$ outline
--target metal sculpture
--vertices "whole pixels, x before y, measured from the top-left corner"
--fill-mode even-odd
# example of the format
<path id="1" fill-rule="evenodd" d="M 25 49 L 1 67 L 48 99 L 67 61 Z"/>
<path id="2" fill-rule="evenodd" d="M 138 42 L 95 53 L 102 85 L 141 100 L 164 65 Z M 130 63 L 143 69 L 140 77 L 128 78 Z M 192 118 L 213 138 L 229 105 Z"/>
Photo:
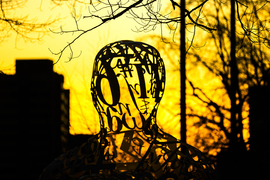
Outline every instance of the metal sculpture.
<path id="1" fill-rule="evenodd" d="M 197 149 L 187 144 L 183 143 L 172 136 L 162 131 L 158 126 L 156 120 L 157 110 L 165 89 L 165 70 L 164 63 L 158 51 L 153 47 L 147 44 L 141 42 L 127 41 L 119 41 L 110 44 L 101 49 L 95 58 L 91 86 L 92 98 L 100 119 L 100 132 L 78 148 L 76 148 L 62 155 L 46 168 L 39 179 L 148 179 L 164 179 L 168 178 L 177 179 L 203 179 L 208 180 L 217 178 L 214 164 L 211 163 L 208 158 Z"/>

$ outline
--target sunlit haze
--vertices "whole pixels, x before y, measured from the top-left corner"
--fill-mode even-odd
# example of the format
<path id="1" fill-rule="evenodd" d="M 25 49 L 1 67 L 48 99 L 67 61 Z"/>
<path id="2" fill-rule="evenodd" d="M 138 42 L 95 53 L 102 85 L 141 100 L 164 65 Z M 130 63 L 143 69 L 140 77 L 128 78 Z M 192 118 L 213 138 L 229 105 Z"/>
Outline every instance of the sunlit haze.
<path id="1" fill-rule="evenodd" d="M 100 49 L 109 43 L 121 40 L 145 41 L 150 44 L 154 41 L 161 41 L 161 38 L 158 39 L 144 38 L 155 33 L 160 35 L 160 28 L 155 31 L 146 32 L 136 32 L 136 27 L 140 25 L 132 19 L 124 16 L 105 24 L 98 28 L 84 35 L 73 44 L 70 49 L 68 47 L 58 62 L 59 55 L 54 55 L 57 53 L 70 42 L 77 37 L 78 33 L 56 33 L 62 30 L 70 31 L 75 29 L 76 25 L 68 6 L 57 6 L 51 2 L 29 0 L 26 5 L 13 12 L 12 10 L 8 12 L 18 18 L 26 16 L 29 14 L 28 19 L 36 18 L 36 22 L 56 21 L 47 28 L 48 32 L 38 38 L 40 40 L 30 40 L 26 38 L 19 37 L 14 33 L 10 33 L 8 37 L 0 44 L 0 50 L 1 54 L 0 61 L 0 70 L 8 74 L 15 74 L 15 59 L 50 59 L 55 62 L 54 69 L 57 73 L 64 75 L 64 88 L 70 89 L 70 134 L 94 134 L 99 132 L 99 122 L 98 115 L 93 105 L 90 90 L 90 86 L 93 63 L 96 55 Z M 160 53 L 165 62 L 166 74 L 166 83 L 165 92 L 158 111 L 157 118 L 157 122 L 164 131 L 168 132 L 180 140 L 180 108 L 179 104 L 180 100 L 179 52 L 167 52 L 163 50 Z M 211 91 L 211 89 L 218 89 L 221 83 L 217 76 L 206 74 L 206 68 L 198 65 L 197 67 L 187 65 L 187 78 L 197 83 L 201 88 L 205 88 L 209 93 L 209 97 L 213 97 L 214 100 L 221 101 L 225 108 L 230 108 L 229 99 L 223 90 Z M 89 12 L 86 5 L 77 5 L 73 12 L 78 20 L 78 25 L 83 28 L 94 26 L 90 23 L 96 23 L 97 22 L 85 19 L 79 15 Z M 194 127 L 192 123 L 196 122 L 196 118 L 188 118 L 187 122 L 188 128 L 188 142 L 192 145 L 199 131 L 200 136 L 204 136 L 205 131 L 202 130 L 203 127 Z M 187 89 L 187 103 L 198 112 L 203 112 L 206 108 L 205 104 L 194 98 L 189 98 L 192 93 L 191 89 Z M 249 136 L 248 130 L 248 119 L 244 120 L 244 139 L 247 140 Z M 212 50 L 211 44 L 198 41 L 201 47 L 209 50 L 208 53 Z M 204 50 L 199 50 L 200 54 L 208 59 L 215 58 L 216 54 L 203 54 Z M 199 29 L 196 38 L 202 38 L 207 32 Z M 187 42 L 190 43 L 192 36 L 189 35 L 194 31 L 189 29 L 187 36 Z M 69 62 L 69 56 L 77 57 Z M 225 122 L 227 129 L 230 125 L 230 122 Z M 33 34 L 32 37 L 37 37 L 37 34 Z M 192 62 L 189 58 L 188 63 Z M 186 112 L 190 112 L 189 108 Z M 216 130 L 212 133 L 217 133 Z M 177 44 L 172 41 L 171 43 Z"/>
<path id="2" fill-rule="evenodd" d="M 147 34 L 135 32 L 137 24 L 130 18 L 124 17 L 113 21 L 85 35 L 77 41 L 72 47 L 74 56 L 79 56 L 68 63 L 69 51 L 66 52 L 59 62 L 54 65 L 54 70 L 65 77 L 65 82 L 64 87 L 71 90 L 70 123 L 71 124 L 70 131 L 71 134 L 91 134 L 99 132 L 99 124 L 98 117 L 91 100 L 90 91 L 90 83 L 92 71 L 93 61 L 98 51 L 104 46 L 109 43 L 120 40 L 134 40 L 141 36 L 146 36 Z M 72 35 L 70 34 L 56 34 L 52 32 L 48 32 L 38 41 L 30 42 L 28 39 L 18 38 L 14 32 L 0 44 L 0 50 L 1 54 L 0 61 L 0 67 L 3 72 L 10 74 L 15 73 L 15 59 L 41 59 L 47 58 L 55 61 L 59 58 L 50 52 L 56 53 L 75 37 L 76 33 Z M 31 11 L 29 17 L 36 17 L 40 22 L 48 20 L 45 18 L 55 19 L 59 18 L 60 20 L 49 27 L 52 31 L 59 32 L 60 25 L 65 31 L 75 27 L 74 22 L 68 9 L 63 6 L 59 7 L 49 3 L 34 1 L 29 1 L 27 5 L 15 13 L 18 17 L 24 16 Z M 177 105 L 179 100 L 179 77 L 177 71 L 172 78 L 174 82 L 175 90 L 170 92 L 169 88 L 166 93 L 166 91 L 158 112 L 158 122 L 162 123 L 162 121 L 167 122 L 163 128 L 173 134 L 179 137 L 179 116 L 175 118 L 179 110 Z M 176 102 L 171 102 L 166 99 L 166 95 L 170 97 L 174 96 Z M 79 13 L 87 10 L 82 7 L 74 9 Z M 173 110 L 168 107 L 176 107 L 175 113 L 170 114 Z M 167 84 L 170 84 L 170 78 L 167 77 Z M 149 32 L 148 34 L 153 34 L 153 32 Z"/>

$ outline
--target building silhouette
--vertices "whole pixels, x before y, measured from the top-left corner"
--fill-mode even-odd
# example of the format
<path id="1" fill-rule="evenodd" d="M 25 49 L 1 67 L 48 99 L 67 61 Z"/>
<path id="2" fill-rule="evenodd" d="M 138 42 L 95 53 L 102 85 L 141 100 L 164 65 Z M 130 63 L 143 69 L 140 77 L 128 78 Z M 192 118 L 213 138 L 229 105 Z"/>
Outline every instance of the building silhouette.
<path id="1" fill-rule="evenodd" d="M 64 90 L 63 85 L 64 79 L 62 75 L 58 74 L 53 71 L 53 63 L 51 60 L 44 59 L 40 60 L 16 60 L 16 75 L 10 75 L 0 74 L 0 159 L 0 179 L 37 179 L 44 168 L 58 156 L 66 151 L 68 146 L 69 128 L 69 90 Z"/>
<path id="2" fill-rule="evenodd" d="M 269 132 L 270 124 L 270 85 L 264 86 L 256 86 L 250 87 L 249 92 L 249 96 L 250 112 L 249 116 L 250 136 L 249 140 L 250 144 L 250 151 L 252 159 L 251 160 L 253 163 L 253 171 L 255 175 L 253 179 L 270 179 L 269 168 L 270 170 L 270 158 L 268 153 L 270 152 L 270 130 Z"/>

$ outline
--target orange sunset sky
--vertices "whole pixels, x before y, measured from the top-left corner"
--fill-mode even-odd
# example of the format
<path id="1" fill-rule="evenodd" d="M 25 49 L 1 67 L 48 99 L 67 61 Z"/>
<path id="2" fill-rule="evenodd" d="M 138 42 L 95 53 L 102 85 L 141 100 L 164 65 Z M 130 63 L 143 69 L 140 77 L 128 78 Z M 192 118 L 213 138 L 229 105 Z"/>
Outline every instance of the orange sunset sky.
<path id="1" fill-rule="evenodd" d="M 93 106 L 90 91 L 90 83 L 94 58 L 100 49 L 109 43 L 121 40 L 137 40 L 144 41 L 143 37 L 154 34 L 160 34 L 159 26 L 155 31 L 146 32 L 134 32 L 139 25 L 132 19 L 128 18 L 124 16 L 111 21 L 79 38 L 71 47 L 75 57 L 79 57 L 67 62 L 70 55 L 69 49 L 66 50 L 62 57 L 54 66 L 54 71 L 65 76 L 65 81 L 64 87 L 70 90 L 70 134 L 91 134 L 99 132 L 99 123 L 98 116 Z M 79 34 L 59 34 L 49 31 L 49 29 L 55 32 L 59 32 L 60 27 L 64 30 L 72 30 L 76 27 L 73 19 L 71 15 L 71 11 L 77 14 L 77 19 L 80 19 L 80 14 L 85 15 L 88 11 L 87 6 L 74 4 L 76 8 L 72 10 L 72 8 L 64 3 L 62 6 L 57 6 L 50 1 L 42 1 L 29 0 L 24 6 L 13 11 L 8 11 L 6 15 L 11 15 L 20 18 L 27 16 L 30 19 L 35 19 L 36 22 L 45 22 L 57 19 L 55 23 L 47 27 L 47 31 L 44 36 L 41 36 L 39 40 L 30 41 L 29 39 L 20 38 L 13 32 L 0 43 L 0 70 L 6 73 L 11 74 L 15 73 L 15 59 L 50 59 L 56 62 L 58 57 L 50 52 L 56 53 L 63 48 L 66 44 L 74 39 Z M 167 60 L 163 58 L 165 62 L 166 74 L 167 72 L 165 92 L 158 111 L 157 118 L 158 123 L 164 131 L 169 133 L 180 139 L 180 118 L 179 114 L 180 110 L 179 104 L 180 98 L 180 75 L 179 71 L 172 71 L 173 65 Z M 206 88 L 215 99 L 229 105 L 228 98 L 216 94 L 210 91 L 209 87 L 217 86 L 220 81 L 212 75 L 206 74 L 205 68 L 198 66 L 187 72 L 187 76 L 195 82 L 202 88 Z M 81 18 L 78 25 L 85 29 L 95 26 L 96 21 Z M 191 132 L 196 135 L 199 129 L 192 126 L 192 120 L 188 119 L 187 123 L 188 131 L 188 138 Z M 187 99 L 187 102 L 194 107 L 203 112 L 205 107 L 198 106 L 197 102 Z M 179 65 L 179 52 L 166 52 L 171 57 L 177 57 L 174 64 Z M 245 139 L 249 138 L 248 127 L 248 120 L 244 121 L 245 131 Z M 203 37 L 208 32 L 199 31 L 197 38 Z M 203 47 L 212 49 L 208 42 L 202 42 Z M 210 54 L 202 54 L 209 59 L 216 56 L 216 54 Z M 200 130 L 200 135 L 204 134 L 204 130 Z M 37 37 L 36 34 L 29 34 L 30 36 Z M 200 53 L 205 51 L 201 48 Z M 146 39 L 146 43 L 151 42 Z M 189 39 L 189 33 L 186 38 Z M 191 140 L 187 141 L 192 144 Z"/>
<path id="2" fill-rule="evenodd" d="M 68 62 L 69 51 L 67 50 L 63 57 L 54 65 L 54 71 L 64 75 L 65 79 L 64 87 L 71 90 L 70 125 L 70 133 L 74 134 L 87 133 L 97 133 L 99 130 L 98 116 L 92 105 L 90 93 L 90 82 L 92 71 L 93 61 L 98 51 L 104 46 L 109 43 L 120 40 L 135 40 L 140 37 L 147 35 L 145 32 L 140 33 L 132 31 L 139 25 L 134 21 L 126 17 L 122 17 L 112 21 L 78 39 L 72 47 L 75 56 L 80 55 L 79 57 Z M 28 39 L 20 38 L 14 33 L 10 33 L 10 36 L 5 39 L 0 45 L 0 69 L 6 73 L 11 74 L 15 72 L 15 59 L 37 59 L 44 58 L 56 61 L 58 57 L 54 55 L 49 51 L 58 52 L 68 42 L 72 40 L 78 34 L 64 34 L 62 35 L 48 32 L 37 41 L 29 41 Z M 25 5 L 14 12 L 9 12 L 18 17 L 23 17 L 29 14 L 29 18 L 36 18 L 38 22 L 45 22 L 49 19 L 61 19 L 47 28 L 54 30 L 59 32 L 60 25 L 65 30 L 72 30 L 75 26 L 69 9 L 66 5 L 60 6 L 55 6 L 54 4 L 43 1 L 35 1 L 31 0 Z M 179 138 L 180 125 L 179 124 L 179 117 L 173 117 L 179 112 L 179 108 L 174 114 L 169 113 L 166 109 L 159 108 L 158 121 L 165 124 L 165 130 L 170 128 L 170 132 Z M 174 95 L 176 102 L 179 101 L 179 72 L 176 72 L 174 77 L 170 78 L 177 83 L 173 85 L 178 87 L 172 92 L 165 91 L 165 96 L 162 101 L 169 103 L 171 107 L 180 108 L 175 106 L 175 102 L 170 102 L 166 101 L 166 94 L 171 96 Z M 75 10 L 77 14 L 87 12 L 87 6 L 76 6 Z M 89 20 L 82 20 L 80 26 L 85 27 L 93 22 Z M 171 81 L 167 77 L 167 84 Z M 155 32 L 151 31 L 147 34 L 152 34 Z M 34 37 L 36 34 L 29 34 Z M 167 123 L 169 120 L 171 127 Z M 158 28 L 156 33 L 159 33 Z"/>

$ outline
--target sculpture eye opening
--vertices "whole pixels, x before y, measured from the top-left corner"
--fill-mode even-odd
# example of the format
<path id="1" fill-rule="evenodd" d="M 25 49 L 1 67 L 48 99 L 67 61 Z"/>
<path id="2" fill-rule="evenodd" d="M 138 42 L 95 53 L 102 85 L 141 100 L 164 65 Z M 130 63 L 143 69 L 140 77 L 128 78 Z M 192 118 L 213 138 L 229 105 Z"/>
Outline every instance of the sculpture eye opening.
<path id="1" fill-rule="evenodd" d="M 109 83 L 109 80 L 105 78 L 104 77 L 101 81 L 101 91 L 103 96 L 105 100 L 108 104 L 112 104 L 113 103 L 113 99 L 112 90 Z"/>

